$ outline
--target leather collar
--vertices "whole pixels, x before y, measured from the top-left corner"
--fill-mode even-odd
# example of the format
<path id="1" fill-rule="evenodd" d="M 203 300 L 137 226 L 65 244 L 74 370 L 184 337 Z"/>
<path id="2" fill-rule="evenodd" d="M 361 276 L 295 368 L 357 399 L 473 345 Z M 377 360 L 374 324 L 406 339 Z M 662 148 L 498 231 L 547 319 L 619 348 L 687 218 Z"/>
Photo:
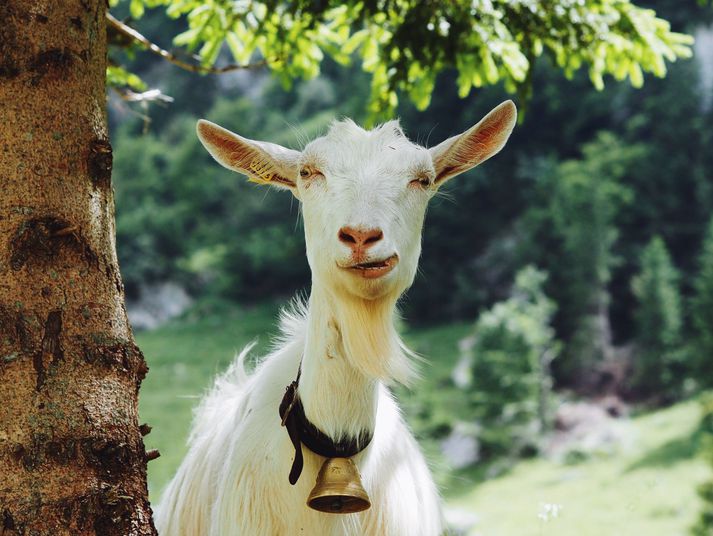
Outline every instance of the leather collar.
<path id="1" fill-rule="evenodd" d="M 301 371 L 301 365 L 296 380 L 286 387 L 286 391 L 279 407 L 279 414 L 282 421 L 282 426 L 285 426 L 295 449 L 295 456 L 289 476 L 290 483 L 294 485 L 298 480 L 303 468 L 302 444 L 313 452 L 326 458 L 345 457 L 351 457 L 365 449 L 369 444 L 372 438 L 372 433 L 364 430 L 358 437 L 348 437 L 335 441 L 309 421 L 304 412 L 304 408 L 299 397 L 298 388 Z"/>

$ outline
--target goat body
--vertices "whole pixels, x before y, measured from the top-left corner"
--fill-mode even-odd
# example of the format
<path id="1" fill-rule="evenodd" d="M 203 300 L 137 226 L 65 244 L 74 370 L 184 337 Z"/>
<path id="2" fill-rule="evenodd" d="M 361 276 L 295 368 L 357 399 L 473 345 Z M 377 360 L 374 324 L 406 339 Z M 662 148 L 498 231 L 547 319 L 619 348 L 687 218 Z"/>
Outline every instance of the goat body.
<path id="1" fill-rule="evenodd" d="M 509 101 L 497 107 L 475 126 L 429 150 L 409 142 L 396 121 L 367 132 L 348 120 L 334 124 L 327 135 L 309 143 L 301 153 L 270 143 L 248 140 L 204 120 L 198 123 L 198 136 L 217 162 L 258 182 L 289 190 L 301 201 L 312 286 L 309 302 L 282 316 L 282 339 L 251 375 L 245 373 L 243 363 L 249 348 L 243 351 L 226 374 L 220 377 L 197 411 L 186 457 L 164 494 L 155 519 L 161 536 L 274 536 L 290 535 L 327 536 L 437 536 L 444 531 L 439 496 L 425 461 L 386 385 L 394 381 L 408 383 L 413 377 L 411 356 L 393 327 L 397 300 L 414 279 L 421 249 L 421 234 L 427 203 L 444 182 L 493 156 L 503 147 L 516 121 L 515 106 Z M 372 505 L 367 511 L 349 514 L 330 514 L 310 510 L 305 503 L 324 459 L 303 447 L 305 465 L 296 486 L 289 485 L 288 477 L 295 452 L 286 430 L 282 426 L 277 412 L 286 387 L 295 379 L 300 369 L 301 375 L 298 391 L 307 419 L 331 439 L 358 438 L 364 431 L 372 433 L 371 443 L 354 458 Z"/>
<path id="2" fill-rule="evenodd" d="M 375 385 L 376 423 L 370 445 L 354 458 L 372 504 L 369 510 L 354 514 L 325 514 L 309 509 L 305 503 L 324 459 L 303 447 L 305 465 L 298 483 L 292 487 L 287 480 L 295 450 L 280 422 L 277 410 L 286 386 L 295 378 L 305 347 L 308 315 L 287 317 L 282 322 L 287 328 L 280 348 L 265 358 L 252 375 L 245 376 L 243 362 L 249 348 L 243 351 L 226 374 L 219 378 L 211 393 L 204 399 L 195 416 L 195 424 L 189 441 L 190 449 L 177 474 L 165 492 L 155 520 L 161 536 L 314 535 L 375 535 L 434 536 L 442 533 L 440 502 L 428 468 L 388 389 L 382 384 Z M 325 402 L 325 411 L 348 415 L 350 392 L 342 391 L 340 396 Z"/>

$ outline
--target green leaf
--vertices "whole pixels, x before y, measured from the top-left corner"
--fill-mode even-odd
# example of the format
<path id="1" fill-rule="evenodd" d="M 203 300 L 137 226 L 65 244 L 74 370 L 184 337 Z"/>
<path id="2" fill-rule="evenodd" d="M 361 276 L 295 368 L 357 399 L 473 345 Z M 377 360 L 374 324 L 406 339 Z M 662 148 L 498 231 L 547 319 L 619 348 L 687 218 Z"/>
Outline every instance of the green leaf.
<path id="1" fill-rule="evenodd" d="M 194 28 L 181 33 L 174 37 L 173 42 L 176 45 L 182 46 L 180 45 L 186 46 L 190 49 L 194 48 L 196 43 L 200 36 L 200 29 Z"/>
<path id="2" fill-rule="evenodd" d="M 362 29 L 352 34 L 343 45 L 342 48 L 343 52 L 347 54 L 351 54 L 352 53 L 363 44 L 369 35 L 368 30 Z"/>
<path id="3" fill-rule="evenodd" d="M 593 69 L 590 69 L 589 72 L 590 79 L 595 88 L 600 91 L 604 89 L 604 83 L 601 72 L 597 71 Z"/>
<path id="4" fill-rule="evenodd" d="M 139 19 L 143 16 L 144 12 L 144 5 L 142 0 L 131 0 L 129 8 L 131 16 L 134 20 Z"/>
<path id="5" fill-rule="evenodd" d="M 216 37 L 209 41 L 206 41 L 199 51 L 199 55 L 201 56 L 202 62 L 205 65 L 213 65 L 219 55 L 222 42 L 223 41 Z"/>
<path id="6" fill-rule="evenodd" d="M 112 87 L 128 87 L 135 91 L 145 91 L 147 88 L 147 84 L 136 75 L 127 71 L 123 67 L 111 65 L 107 67 L 106 76 L 107 86 Z"/>
<path id="7" fill-rule="evenodd" d="M 249 63 L 251 55 L 251 50 L 243 45 L 244 44 L 235 32 L 231 31 L 226 33 L 226 41 L 231 52 L 236 62 L 240 64 L 245 64 Z"/>
<path id="8" fill-rule="evenodd" d="M 639 64 L 632 62 L 629 67 L 629 76 L 633 87 L 638 88 L 642 87 L 644 82 L 643 73 Z"/>
<path id="9" fill-rule="evenodd" d="M 481 58 L 483 62 L 483 67 L 486 79 L 490 84 L 494 84 L 498 81 L 499 77 L 498 70 L 492 55 L 490 51 L 487 47 L 481 48 Z"/>

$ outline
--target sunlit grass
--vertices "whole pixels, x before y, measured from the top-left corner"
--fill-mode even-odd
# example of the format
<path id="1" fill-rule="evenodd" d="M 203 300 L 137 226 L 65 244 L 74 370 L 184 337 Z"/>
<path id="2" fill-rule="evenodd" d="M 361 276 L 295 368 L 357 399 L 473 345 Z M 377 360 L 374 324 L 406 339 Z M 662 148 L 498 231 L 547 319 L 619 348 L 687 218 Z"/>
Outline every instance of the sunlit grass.
<path id="1" fill-rule="evenodd" d="M 685 536 L 701 507 L 695 491 L 696 485 L 707 478 L 710 470 L 699 453 L 696 429 L 701 414 L 696 401 L 689 401 L 664 410 L 635 418 L 631 421 L 632 443 L 617 454 L 593 458 L 572 466 L 543 460 L 522 461 L 504 476 L 475 485 L 471 490 L 451 499 L 451 504 L 477 512 L 481 520 L 470 534 L 493 536 L 604 536 Z M 543 503 L 562 504 L 562 510 L 557 518 L 544 522 L 536 517 Z"/>
<path id="2" fill-rule="evenodd" d="M 173 323 L 154 331 L 136 333 L 136 339 L 146 358 L 150 371 L 142 386 L 140 393 L 140 411 L 142 422 L 146 422 L 153 426 L 153 432 L 144 439 L 148 448 L 158 448 L 162 456 L 149 464 L 149 487 L 152 500 L 156 500 L 163 487 L 167 484 L 186 452 L 185 444 L 194 408 L 214 377 L 228 366 L 237 351 L 253 340 L 257 340 L 258 344 L 254 351 L 255 356 L 263 353 L 268 349 L 271 337 L 276 333 L 276 317 L 278 309 L 276 305 L 267 304 L 247 309 L 227 309 L 218 314 L 213 312 L 203 317 L 197 315 L 193 318 Z"/>

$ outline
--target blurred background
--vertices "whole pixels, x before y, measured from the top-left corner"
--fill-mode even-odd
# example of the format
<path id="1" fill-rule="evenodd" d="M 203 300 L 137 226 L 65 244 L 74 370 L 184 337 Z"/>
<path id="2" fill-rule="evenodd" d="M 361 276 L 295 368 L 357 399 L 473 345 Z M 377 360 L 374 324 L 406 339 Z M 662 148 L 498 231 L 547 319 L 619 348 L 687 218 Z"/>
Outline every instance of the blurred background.
<path id="1" fill-rule="evenodd" d="M 446 185 L 446 194 L 433 200 L 426 219 L 420 274 L 402 302 L 404 340 L 427 359 L 414 389 L 394 388 L 408 421 L 428 457 L 445 499 L 448 518 L 457 535 L 645 535 L 713 534 L 713 486 L 709 462 L 713 448 L 713 398 L 705 392 L 713 386 L 713 8 L 692 1 L 654 0 L 636 2 L 670 21 L 674 30 L 696 36 L 692 57 L 669 64 L 665 79 L 647 75 L 642 88 L 608 79 L 602 91 L 594 88 L 584 68 L 568 73 L 543 56 L 530 74 L 532 94 L 515 97 L 524 115 L 503 153 Z M 298 148 L 342 117 L 369 122 L 372 77 L 357 65 L 342 65 L 326 57 L 317 77 L 292 79 L 288 88 L 265 69 L 240 70 L 212 77 L 186 72 L 152 54 L 120 52 L 123 66 L 162 93 L 159 99 L 128 99 L 120 92 L 110 94 L 118 248 L 130 318 L 151 370 L 141 389 L 141 418 L 154 427 L 146 447 L 160 449 L 161 457 L 149 465 L 150 494 L 155 503 L 183 457 L 193 409 L 214 378 L 249 340 L 259 341 L 253 359 L 265 354 L 276 332 L 276 312 L 298 292 L 309 292 L 309 274 L 297 201 L 288 194 L 259 187 L 217 165 L 199 144 L 194 129 L 197 118 L 207 118 L 242 135 Z M 509 95 L 501 83 L 458 96 L 458 73 L 446 69 L 436 77 L 430 105 L 422 110 L 403 97 L 395 112 L 410 139 L 431 146 L 469 127 Z M 186 29 L 183 18 L 167 19 L 162 10 L 148 10 L 133 25 L 147 37 L 169 49 L 172 37 Z M 129 6 L 120 3 L 113 12 L 127 17 Z M 231 57 L 226 46 L 215 58 Z"/>

